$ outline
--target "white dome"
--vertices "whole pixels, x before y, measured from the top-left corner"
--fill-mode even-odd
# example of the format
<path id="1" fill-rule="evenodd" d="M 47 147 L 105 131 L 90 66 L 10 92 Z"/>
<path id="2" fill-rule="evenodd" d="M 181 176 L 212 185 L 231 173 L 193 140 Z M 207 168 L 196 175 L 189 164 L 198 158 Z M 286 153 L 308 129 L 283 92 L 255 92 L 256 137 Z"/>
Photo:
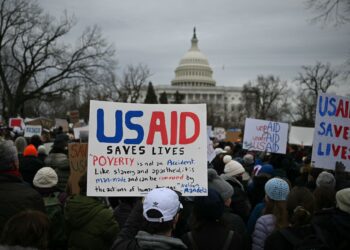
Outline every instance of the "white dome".
<path id="1" fill-rule="evenodd" d="M 196 36 L 195 30 L 194 28 L 194 33 L 191 42 L 191 47 L 188 52 L 184 55 L 180 61 L 179 65 L 175 71 L 175 78 L 171 82 L 172 86 L 215 86 L 215 82 L 212 78 L 212 74 L 213 72 L 209 65 L 207 58 L 198 48 L 198 40 Z"/>

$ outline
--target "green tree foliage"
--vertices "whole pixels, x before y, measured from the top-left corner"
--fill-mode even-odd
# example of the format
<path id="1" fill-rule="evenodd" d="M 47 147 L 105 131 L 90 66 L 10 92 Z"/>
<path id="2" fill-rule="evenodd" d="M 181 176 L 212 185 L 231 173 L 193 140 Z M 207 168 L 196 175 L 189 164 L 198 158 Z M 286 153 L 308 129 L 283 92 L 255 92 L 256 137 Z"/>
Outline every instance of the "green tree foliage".
<path id="1" fill-rule="evenodd" d="M 185 95 L 180 93 L 178 92 L 180 91 L 176 91 L 174 95 L 174 104 L 182 104 L 185 97 Z"/>
<path id="2" fill-rule="evenodd" d="M 168 100 L 166 92 L 165 91 L 161 93 L 159 99 L 159 103 L 164 104 L 168 104 Z"/>
<path id="3" fill-rule="evenodd" d="M 144 103 L 151 104 L 156 104 L 158 103 L 157 96 L 155 92 L 154 88 L 152 84 L 152 82 L 149 82 L 147 91 L 146 96 L 144 102 Z"/>

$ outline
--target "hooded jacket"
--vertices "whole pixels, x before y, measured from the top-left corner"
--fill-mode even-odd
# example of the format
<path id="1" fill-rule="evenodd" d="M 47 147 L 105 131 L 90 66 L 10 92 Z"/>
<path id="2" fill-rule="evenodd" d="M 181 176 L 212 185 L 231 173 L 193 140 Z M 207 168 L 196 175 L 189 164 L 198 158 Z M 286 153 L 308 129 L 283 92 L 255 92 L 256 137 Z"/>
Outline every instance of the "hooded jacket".
<path id="1" fill-rule="evenodd" d="M 68 245 L 70 249 L 109 249 L 111 246 L 119 231 L 119 227 L 113 216 L 113 211 L 108 208 L 95 198 L 79 195 L 70 197 L 67 202 L 65 210 L 65 217 L 68 235 Z"/>

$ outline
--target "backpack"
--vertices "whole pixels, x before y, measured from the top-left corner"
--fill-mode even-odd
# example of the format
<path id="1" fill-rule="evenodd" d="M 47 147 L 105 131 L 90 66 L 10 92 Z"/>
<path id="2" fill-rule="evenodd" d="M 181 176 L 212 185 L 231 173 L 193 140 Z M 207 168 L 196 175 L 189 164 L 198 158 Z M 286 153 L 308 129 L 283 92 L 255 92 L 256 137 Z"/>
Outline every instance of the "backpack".
<path id="1" fill-rule="evenodd" d="M 51 196 L 43 197 L 47 215 L 48 215 L 50 222 L 50 245 L 53 245 L 48 247 L 55 249 L 55 247 L 61 247 L 65 246 L 67 238 L 66 238 L 64 217 L 62 205 L 58 197 L 60 193 L 56 192 L 55 192 L 50 195 Z"/>
<path id="2" fill-rule="evenodd" d="M 280 232 L 287 241 L 293 245 L 293 249 L 296 250 L 329 250 L 331 249 L 326 243 L 323 237 L 322 236 L 321 231 L 315 226 L 313 226 L 314 232 L 315 233 L 310 234 L 305 237 L 301 238 L 295 235 L 290 229 L 291 228 L 285 228 L 281 230 L 280 231 Z"/>

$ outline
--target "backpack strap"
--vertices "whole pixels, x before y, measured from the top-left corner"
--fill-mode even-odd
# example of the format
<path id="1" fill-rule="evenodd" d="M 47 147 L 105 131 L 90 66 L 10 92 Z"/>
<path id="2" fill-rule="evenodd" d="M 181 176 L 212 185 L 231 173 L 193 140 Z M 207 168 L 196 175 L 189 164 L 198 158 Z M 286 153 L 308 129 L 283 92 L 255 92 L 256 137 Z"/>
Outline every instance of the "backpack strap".
<path id="1" fill-rule="evenodd" d="M 232 239 L 234 232 L 233 230 L 230 230 L 226 239 L 223 247 L 222 250 L 227 250 L 229 247 L 232 240 Z"/>
<path id="2" fill-rule="evenodd" d="M 198 248 L 193 238 L 192 232 L 188 232 L 187 235 L 191 243 L 192 247 L 192 249 L 197 250 L 198 250 Z"/>
<path id="3" fill-rule="evenodd" d="M 302 240 L 294 235 L 295 234 L 291 233 L 290 229 L 286 228 L 280 230 L 279 231 L 283 236 L 286 240 L 287 239 L 294 247 L 296 246 L 300 246 L 298 245 L 302 244 Z"/>

